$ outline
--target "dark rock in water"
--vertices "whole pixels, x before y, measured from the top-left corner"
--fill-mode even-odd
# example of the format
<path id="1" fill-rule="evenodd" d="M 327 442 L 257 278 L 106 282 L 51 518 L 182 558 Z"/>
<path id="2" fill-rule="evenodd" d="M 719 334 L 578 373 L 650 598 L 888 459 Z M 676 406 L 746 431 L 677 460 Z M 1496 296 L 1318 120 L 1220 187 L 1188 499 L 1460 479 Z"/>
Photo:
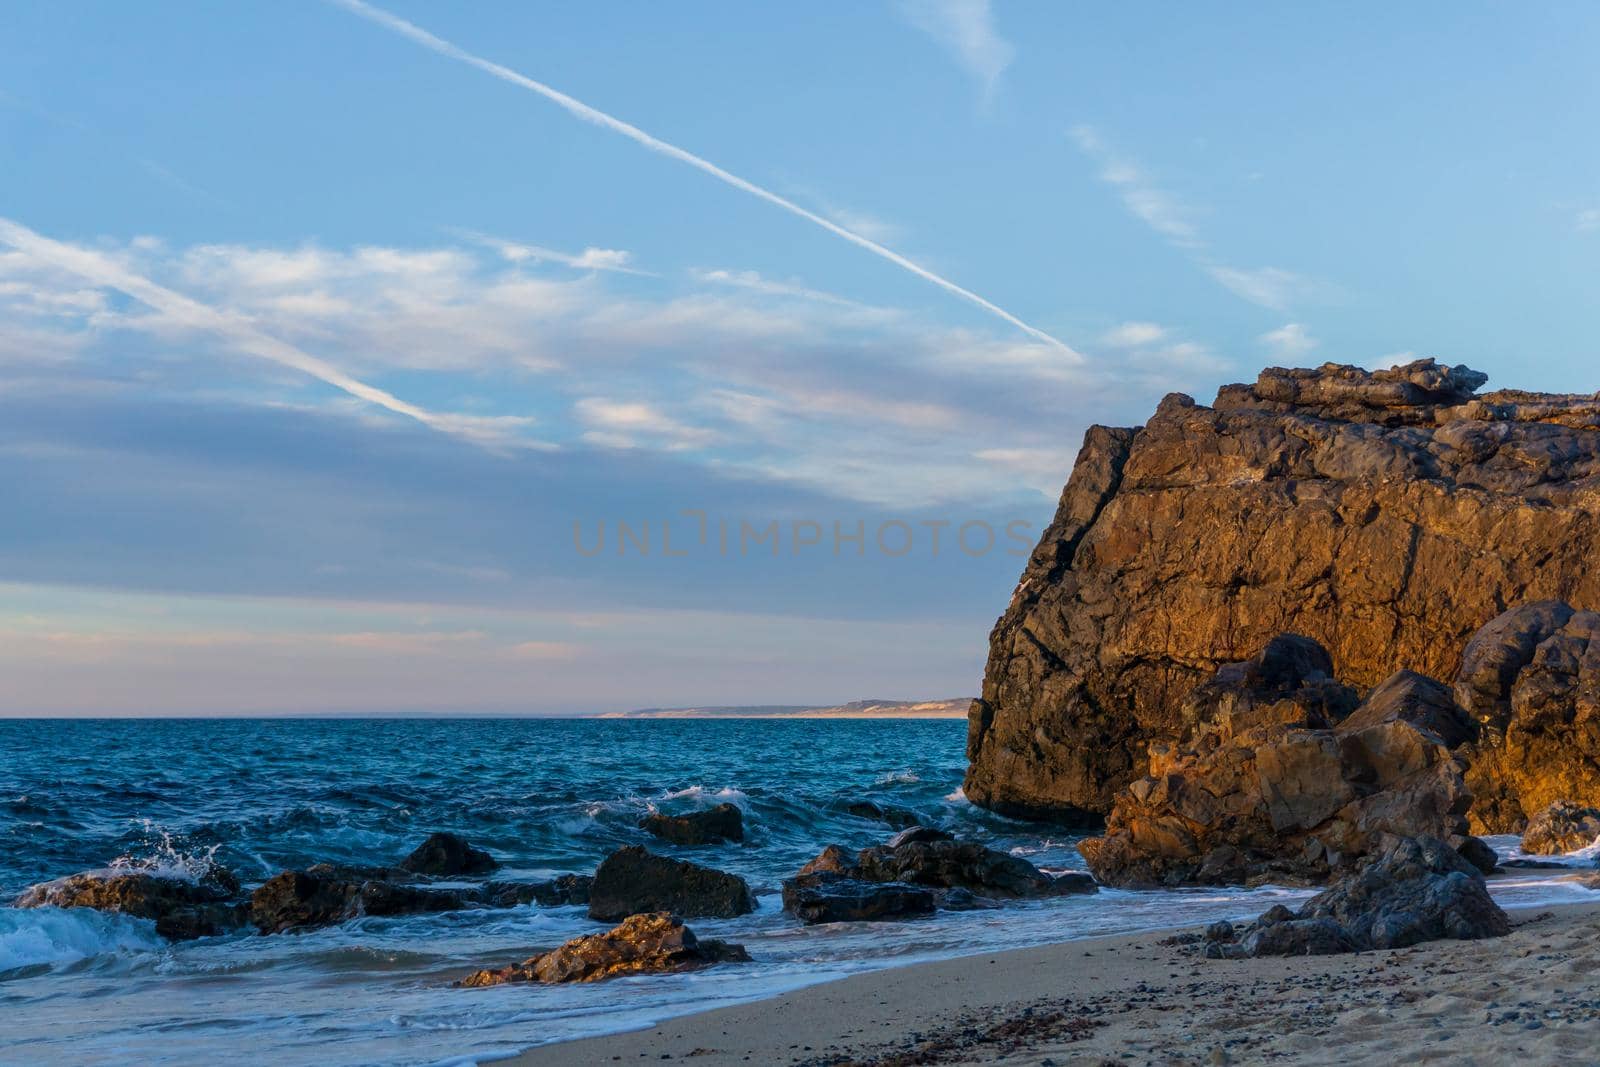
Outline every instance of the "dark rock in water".
<path id="1" fill-rule="evenodd" d="M 340 877 L 336 867 L 314 867 L 304 871 L 287 871 L 267 881 L 250 896 L 249 919 L 263 934 L 332 925 L 363 916 L 391 916 L 457 910 L 477 904 L 476 893 L 469 891 L 425 889 L 410 885 L 379 880 L 360 880 Z"/>
<path id="2" fill-rule="evenodd" d="M 1011 898 L 1030 898 L 1085 891 L 1076 880 L 1059 881 L 1022 859 L 969 841 L 915 841 L 895 847 L 883 846 L 865 849 L 856 858 L 855 869 L 864 880 L 879 882 L 904 882 L 937 888 L 963 888 L 984 896 Z"/>
<path id="3" fill-rule="evenodd" d="M 1236 945 L 1208 945 L 1206 955 L 1227 958 L 1270 955 L 1295 955 L 1396 948 L 1439 939 L 1472 940 L 1508 934 L 1510 921 L 1489 895 L 1480 871 L 1442 840 L 1429 837 L 1407 838 L 1391 837 L 1361 867 L 1306 902 L 1296 914 L 1279 906 L 1261 917 Z"/>
<path id="4" fill-rule="evenodd" d="M 1600 736 L 1569 697 L 1600 669 L 1590 620 L 1573 624 L 1574 608 L 1600 608 L 1600 397 L 1505 392 L 1476 396 L 1483 375 L 1427 360 L 1380 372 L 1330 365 L 1312 370 L 1267 369 L 1254 384 L 1225 386 L 1210 409 L 1174 393 L 1140 429 L 1091 428 L 1059 504 L 992 636 L 983 692 L 970 711 L 965 795 L 976 804 L 1009 814 L 1092 825 L 1111 813 L 1119 793 L 1145 773 L 1148 745 L 1183 742 L 1185 699 L 1221 666 L 1251 656 L 1279 633 L 1302 634 L 1327 649 L 1333 668 L 1324 672 L 1366 691 L 1403 669 L 1458 682 L 1457 699 L 1483 733 L 1468 762 L 1474 833 L 1508 832 L 1558 798 L 1600 806 Z M 1570 616 L 1542 608 L 1462 656 L 1470 638 L 1511 604 L 1562 597 Z M 1406 719 L 1451 747 L 1452 739 L 1407 712 Z"/>
<path id="5" fill-rule="evenodd" d="M 743 946 L 715 940 L 701 940 L 677 918 L 667 913 L 633 915 L 608 932 L 576 938 L 556 949 L 507 968 L 477 972 L 459 983 L 466 987 L 483 987 L 515 982 L 563 983 L 568 982 L 590 982 L 628 975 L 674 973 L 695 970 L 723 962 L 748 962 L 750 958 Z"/>
<path id="6" fill-rule="evenodd" d="M 1093 894 L 1098 891 L 1098 884 L 1092 875 L 1079 872 L 1065 872 L 1055 876 L 1049 888 L 1049 896 Z"/>
<path id="7" fill-rule="evenodd" d="M 1545 855 L 1568 853 L 1592 846 L 1600 836 L 1600 808 L 1585 807 L 1559 800 L 1531 819 L 1523 832 L 1521 846 L 1524 852 Z"/>
<path id="8" fill-rule="evenodd" d="M 857 876 L 854 858 L 841 846 L 835 844 L 826 846 L 820 854 L 801 868 L 798 875 L 803 876 L 811 874 L 827 872 Z"/>
<path id="9" fill-rule="evenodd" d="M 895 806 L 884 806 L 872 801 L 860 801 L 848 804 L 844 810 L 849 814 L 855 817 L 883 823 L 897 830 L 904 829 L 921 824 L 922 818 L 917 812 Z"/>
<path id="10" fill-rule="evenodd" d="M 696 864 L 657 856 L 636 845 L 617 850 L 600 865 L 590 891 L 589 917 L 601 921 L 615 921 L 640 913 L 664 911 L 688 917 L 733 917 L 751 912 L 754 906 L 749 888 L 742 878 Z"/>
<path id="11" fill-rule="evenodd" d="M 659 838 L 680 845 L 695 846 L 731 842 L 742 842 L 744 838 L 743 816 L 741 809 L 730 803 L 722 803 L 710 809 L 679 815 L 650 814 L 640 821 L 639 826 Z"/>
<path id="12" fill-rule="evenodd" d="M 1321 673 L 1329 660 L 1312 642 L 1289 635 L 1274 639 L 1256 659 L 1220 669 L 1214 679 L 1192 693 L 1183 710 L 1190 730 L 1183 744 L 1152 743 L 1148 774 L 1118 794 L 1103 836 L 1080 841 L 1079 848 L 1097 879 L 1114 885 L 1249 884 L 1270 881 L 1318 884 L 1366 854 L 1386 834 L 1465 837 L 1469 802 L 1461 765 L 1433 728 L 1457 729 L 1464 721 L 1442 686 L 1406 672 L 1387 681 L 1356 706 L 1351 692 Z"/>
<path id="13" fill-rule="evenodd" d="M 125 873 L 115 870 L 82 873 L 31 887 L 15 900 L 15 908 L 31 908 L 49 906 L 65 908 L 82 907 L 155 921 L 158 934 L 176 941 L 228 933 L 246 924 L 240 905 L 232 899 L 240 885 L 230 872 L 216 867 L 204 877 L 195 882 L 140 872 Z"/>
<path id="14" fill-rule="evenodd" d="M 782 892 L 785 909 L 807 924 L 859 921 L 881 921 L 931 914 L 935 909 L 935 898 L 932 890 L 902 883 L 868 882 L 832 873 L 813 873 L 785 881 Z"/>
<path id="15" fill-rule="evenodd" d="M 499 865 L 488 852 L 473 847 L 463 838 L 447 832 L 436 832 L 428 837 L 423 843 L 400 863 L 400 869 L 409 873 L 437 877 L 452 877 L 487 873 L 496 869 Z"/>
<path id="16" fill-rule="evenodd" d="M 905 829 L 894 835 L 887 843 L 887 847 L 891 849 L 907 844 L 922 842 L 949 841 L 954 840 L 954 835 L 942 829 L 920 825 L 916 825 Z"/>
<path id="17" fill-rule="evenodd" d="M 1505 869 L 1558 870 L 1568 869 L 1568 865 L 1558 861 L 1540 860 L 1525 858 L 1501 860 L 1498 867 Z"/>
<path id="18" fill-rule="evenodd" d="M 490 882 L 484 886 L 478 897 L 490 907 L 511 907 L 533 903 L 546 907 L 588 904 L 594 877 L 585 875 L 565 874 L 547 881 L 530 883 Z"/>

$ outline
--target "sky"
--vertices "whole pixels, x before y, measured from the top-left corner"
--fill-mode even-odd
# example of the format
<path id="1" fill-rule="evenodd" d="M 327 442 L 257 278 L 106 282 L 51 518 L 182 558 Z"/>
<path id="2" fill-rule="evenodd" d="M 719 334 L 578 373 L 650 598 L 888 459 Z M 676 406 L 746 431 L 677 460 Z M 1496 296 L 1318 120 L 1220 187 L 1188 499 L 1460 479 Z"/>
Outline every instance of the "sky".
<path id="1" fill-rule="evenodd" d="M 1387 364 L 1428 356 L 1489 372 L 1492 387 L 1600 391 L 1600 75 L 1600 9 L 1591 4 L 1085 5 L 936 0 L 791 5 L 294 0 L 278 4 L 64 2 L 8 6 L 0 39 L 0 714 L 575 713 L 644 707 L 945 698 L 977 693 L 990 630 L 1057 498 L 1089 424 L 1137 425 L 1172 390 L 1201 399 L 1270 365 Z"/>

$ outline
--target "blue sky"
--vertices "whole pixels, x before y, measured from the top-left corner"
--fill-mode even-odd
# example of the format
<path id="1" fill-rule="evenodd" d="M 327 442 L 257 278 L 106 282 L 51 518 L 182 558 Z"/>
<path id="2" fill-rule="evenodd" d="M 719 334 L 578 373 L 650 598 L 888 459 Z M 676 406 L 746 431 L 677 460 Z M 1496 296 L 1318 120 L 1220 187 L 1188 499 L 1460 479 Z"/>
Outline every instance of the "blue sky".
<path id="1" fill-rule="evenodd" d="M 991 625 L 1021 568 L 1015 532 L 1042 528 L 1087 424 L 1135 424 L 1171 389 L 1209 396 L 1267 364 L 1385 363 L 1427 354 L 1489 371 L 1493 384 L 1584 392 L 1600 389 L 1595 330 L 1600 270 L 1600 11 L 1590 5 L 1133 6 L 1109 10 L 969 0 L 803 5 L 302 3 L 15 5 L 0 41 L 0 495 L 11 504 L 0 534 L 0 712 L 579 711 L 670 704 L 805 702 L 975 693 Z M 651 525 L 652 555 L 616 554 L 617 522 Z M 962 526 L 999 533 L 986 552 L 952 544 Z M 573 527 L 612 534 L 605 552 L 578 552 Z M 834 524 L 867 530 L 867 549 L 832 545 Z M 739 547 L 739 523 L 784 539 Z M 685 555 L 663 555 L 663 521 Z"/>

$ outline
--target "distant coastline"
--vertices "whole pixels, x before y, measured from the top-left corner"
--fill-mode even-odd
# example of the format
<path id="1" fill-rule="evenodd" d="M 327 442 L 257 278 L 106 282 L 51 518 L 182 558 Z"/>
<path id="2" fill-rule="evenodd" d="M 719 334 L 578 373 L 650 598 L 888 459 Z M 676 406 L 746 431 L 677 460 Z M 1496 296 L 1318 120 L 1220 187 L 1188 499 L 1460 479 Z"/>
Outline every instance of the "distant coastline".
<path id="1" fill-rule="evenodd" d="M 639 709 L 634 711 L 602 713 L 589 717 L 605 719 L 943 719 L 966 718 L 972 697 L 940 700 L 912 701 L 865 700 L 830 706 L 785 705 L 729 706 Z"/>

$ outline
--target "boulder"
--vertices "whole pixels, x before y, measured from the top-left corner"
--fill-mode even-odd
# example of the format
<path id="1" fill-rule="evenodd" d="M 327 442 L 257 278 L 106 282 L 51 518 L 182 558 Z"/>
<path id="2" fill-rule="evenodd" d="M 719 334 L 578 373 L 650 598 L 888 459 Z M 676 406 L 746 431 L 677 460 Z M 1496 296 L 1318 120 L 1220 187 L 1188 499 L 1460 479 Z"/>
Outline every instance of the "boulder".
<path id="1" fill-rule="evenodd" d="M 1301 634 L 1323 646 L 1340 680 L 1365 692 L 1404 669 L 1437 679 L 1463 678 L 1471 691 L 1459 705 L 1504 719 L 1510 706 L 1506 655 L 1462 655 L 1471 637 L 1510 605 L 1556 598 L 1577 610 L 1600 606 L 1600 397 L 1478 392 L 1482 374 L 1425 360 L 1377 373 L 1333 364 L 1311 370 L 1267 369 L 1254 384 L 1224 387 L 1210 408 L 1177 393 L 1166 398 L 1143 428 L 1091 427 L 1057 508 L 993 632 L 982 693 L 969 712 L 967 798 L 1009 815 L 1098 827 L 1122 791 L 1146 773 L 1149 745 L 1183 743 L 1185 702 L 1220 666 L 1245 660 L 1281 633 Z M 1539 726 L 1525 753 L 1471 767 L 1477 833 L 1510 830 L 1557 798 L 1600 804 L 1579 756 L 1561 756 L 1557 738 L 1579 739 L 1582 726 Z M 1550 620 L 1506 636 L 1512 663 L 1550 633 Z M 1493 752 L 1503 743 L 1491 726 L 1476 744 Z M 1452 745 L 1438 725 L 1421 727 Z M 1528 713 L 1543 701 L 1529 688 Z"/>
<path id="2" fill-rule="evenodd" d="M 483 987 L 515 982 L 561 983 L 568 982 L 589 982 L 630 975 L 674 973 L 695 970 L 723 962 L 748 962 L 750 957 L 742 946 L 714 940 L 701 940 L 677 918 L 667 913 L 633 915 L 608 932 L 576 938 L 553 950 L 504 969 L 478 971 L 459 983 L 466 987 Z"/>
<path id="3" fill-rule="evenodd" d="M 944 889 L 965 889 L 981 896 L 1005 898 L 1030 898 L 1096 891 L 1094 885 L 1069 876 L 1058 879 L 1037 869 L 1024 859 L 974 843 L 951 840 L 917 841 L 897 845 L 880 846 L 862 850 L 855 859 L 854 871 L 863 879 L 874 882 L 899 882 Z"/>
<path id="4" fill-rule="evenodd" d="M 892 836 L 886 845 L 891 849 L 897 848 L 902 845 L 921 842 L 949 841 L 954 840 L 954 835 L 941 829 L 920 825 L 915 825 L 904 829 Z"/>
<path id="5" fill-rule="evenodd" d="M 1185 703 L 1188 737 L 1180 744 L 1157 742 L 1150 745 L 1149 774 L 1118 793 L 1103 836 L 1083 840 L 1078 847 L 1098 880 L 1115 885 L 1321 883 L 1338 867 L 1351 865 L 1386 834 L 1466 837 L 1469 801 L 1460 764 L 1434 729 L 1463 729 L 1466 719 L 1440 684 L 1405 672 L 1388 680 L 1354 708 L 1325 671 L 1328 660 L 1312 642 L 1292 635 L 1272 640 L 1254 660 L 1223 667 Z"/>
<path id="6" fill-rule="evenodd" d="M 839 922 L 892 920 L 931 914 L 936 908 L 935 894 L 929 889 L 898 882 L 870 882 L 833 873 L 820 872 L 798 876 L 784 882 L 782 893 L 784 908 L 806 925 Z"/>
<path id="7" fill-rule="evenodd" d="M 1397 948 L 1440 939 L 1472 940 L 1505 935 L 1510 929 L 1508 917 L 1491 898 L 1481 873 L 1446 842 L 1426 835 L 1414 838 L 1390 837 L 1361 866 L 1306 902 L 1296 914 L 1278 905 L 1256 921 L 1236 944 L 1209 943 L 1204 954 L 1224 958 L 1275 955 L 1301 955 Z"/>
<path id="8" fill-rule="evenodd" d="M 654 855 L 642 847 L 632 846 L 618 849 L 599 866 L 590 889 L 589 914 L 592 919 L 615 922 L 634 914 L 667 911 L 681 916 L 730 918 L 751 912 L 755 907 L 748 885 L 737 876 L 686 861 L 680 861 Z"/>
<path id="9" fill-rule="evenodd" d="M 264 934 L 332 925 L 363 916 L 391 916 L 457 910 L 477 905 L 478 899 L 475 892 L 425 888 L 382 880 L 345 877 L 349 873 L 323 864 L 303 871 L 286 871 L 269 880 L 252 893 L 248 906 L 249 920 Z"/>
<path id="10" fill-rule="evenodd" d="M 1600 809 L 1580 806 L 1561 801 L 1553 804 L 1530 820 L 1522 836 L 1521 848 L 1525 852 L 1542 855 L 1564 854 L 1592 846 L 1600 836 Z"/>
<path id="11" fill-rule="evenodd" d="M 693 846 L 744 841 L 743 817 L 741 809 L 730 803 L 722 803 L 710 809 L 678 815 L 652 813 L 641 820 L 639 826 L 655 836 L 675 844 Z"/>
<path id="12" fill-rule="evenodd" d="M 1521 832 L 1529 820 L 1559 802 L 1600 807 L 1600 613 L 1576 610 L 1566 602 L 1550 600 L 1521 604 L 1491 620 L 1466 646 L 1455 686 L 1457 699 L 1477 723 L 1482 737 L 1462 754 L 1471 763 L 1466 783 L 1475 795 L 1473 822 L 1476 832 Z"/>
<path id="13" fill-rule="evenodd" d="M 242 906 L 234 899 L 240 884 L 226 869 L 215 868 L 199 880 L 178 879 L 140 871 L 126 872 L 114 869 L 81 873 L 30 887 L 13 903 L 17 908 L 54 907 L 66 908 L 83 907 L 155 921 L 157 933 L 172 940 L 185 940 L 228 933 L 246 924 Z"/>
<path id="14" fill-rule="evenodd" d="M 489 853 L 473 847 L 464 839 L 454 834 L 443 832 L 436 832 L 430 836 L 400 863 L 399 869 L 407 873 L 436 877 L 454 877 L 489 873 L 499 865 Z"/>

